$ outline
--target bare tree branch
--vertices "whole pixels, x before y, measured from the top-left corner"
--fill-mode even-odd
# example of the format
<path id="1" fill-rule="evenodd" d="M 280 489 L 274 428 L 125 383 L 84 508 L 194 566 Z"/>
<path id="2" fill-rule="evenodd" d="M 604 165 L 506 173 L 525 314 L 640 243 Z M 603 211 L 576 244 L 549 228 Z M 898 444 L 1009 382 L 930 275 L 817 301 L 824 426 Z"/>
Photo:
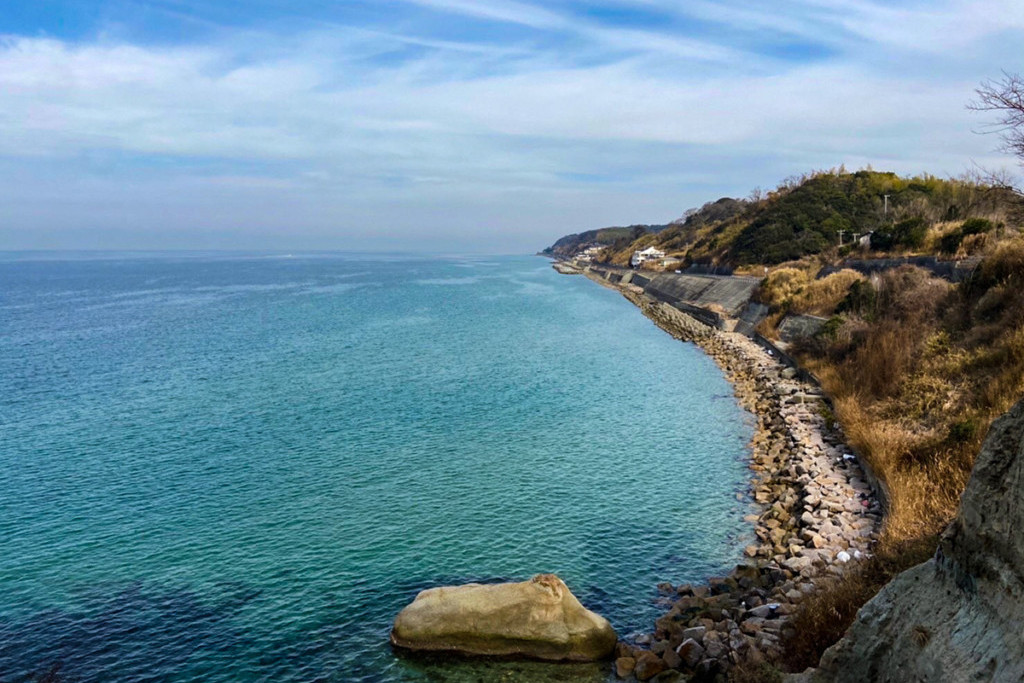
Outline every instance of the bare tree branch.
<path id="1" fill-rule="evenodd" d="M 997 112 L 999 118 L 993 123 L 987 125 L 987 133 L 999 133 L 1003 141 L 1003 150 L 1016 156 L 1021 164 L 1024 165 L 1024 79 L 1018 74 L 1013 74 L 1004 71 L 1002 80 L 984 80 L 976 92 L 978 99 L 968 104 L 970 110 L 984 112 Z"/>

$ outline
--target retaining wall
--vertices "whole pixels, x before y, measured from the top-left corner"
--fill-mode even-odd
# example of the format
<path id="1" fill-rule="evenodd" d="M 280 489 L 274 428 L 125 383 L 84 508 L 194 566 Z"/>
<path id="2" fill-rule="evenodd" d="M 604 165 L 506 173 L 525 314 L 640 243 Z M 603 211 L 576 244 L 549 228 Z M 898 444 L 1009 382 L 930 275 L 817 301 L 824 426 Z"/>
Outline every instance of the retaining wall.
<path id="1" fill-rule="evenodd" d="M 965 280 L 978 264 L 979 259 L 973 258 L 960 261 L 943 261 L 933 257 L 911 257 L 880 259 L 849 259 L 837 266 L 830 266 L 822 269 L 818 275 L 819 279 L 843 269 L 851 269 L 867 275 L 888 271 L 906 265 L 910 265 L 926 269 L 936 276 L 956 283 Z"/>

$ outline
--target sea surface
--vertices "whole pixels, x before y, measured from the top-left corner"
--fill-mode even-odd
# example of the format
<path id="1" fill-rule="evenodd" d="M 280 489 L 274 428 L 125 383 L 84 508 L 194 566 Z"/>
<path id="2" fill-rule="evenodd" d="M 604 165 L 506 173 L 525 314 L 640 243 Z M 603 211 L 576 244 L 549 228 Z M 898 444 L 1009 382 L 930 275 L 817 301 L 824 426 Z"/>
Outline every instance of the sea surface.
<path id="1" fill-rule="evenodd" d="M 474 581 L 524 580 L 539 572 L 558 572 L 585 605 L 605 615 L 623 637 L 651 630 L 662 605 L 656 583 L 696 581 L 731 568 L 749 532 L 746 456 L 753 425 L 718 368 L 699 350 L 660 331 L 619 295 L 580 277 L 559 276 L 543 258 L 382 257 L 378 255 L 160 254 L 7 254 L 0 254 L 0 680 L 109 681 L 606 681 L 610 666 L 434 660 L 396 656 L 387 643 L 391 619 L 421 588 Z"/>

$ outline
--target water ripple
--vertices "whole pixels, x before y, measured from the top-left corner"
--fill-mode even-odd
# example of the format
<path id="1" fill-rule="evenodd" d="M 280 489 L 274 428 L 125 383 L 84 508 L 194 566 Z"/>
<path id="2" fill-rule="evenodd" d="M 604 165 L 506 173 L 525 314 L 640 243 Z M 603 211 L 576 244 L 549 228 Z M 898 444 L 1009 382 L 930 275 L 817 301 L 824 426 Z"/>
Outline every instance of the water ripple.
<path id="1" fill-rule="evenodd" d="M 618 296 L 581 279 L 561 278 L 533 258 L 475 262 L 474 277 L 465 277 L 465 261 L 296 259 L 196 259 L 10 263 L 0 274 L 6 318 L 0 358 L 0 682 L 26 680 L 52 673 L 55 680 L 76 681 L 605 681 L 607 667 L 397 658 L 386 643 L 391 618 L 423 588 L 445 584 L 521 580 L 541 571 L 559 572 L 584 603 L 606 615 L 624 636 L 647 628 L 658 611 L 656 583 L 698 579 L 734 563 L 744 528 L 745 446 L 751 426 L 718 370 L 705 356 L 659 332 Z"/>

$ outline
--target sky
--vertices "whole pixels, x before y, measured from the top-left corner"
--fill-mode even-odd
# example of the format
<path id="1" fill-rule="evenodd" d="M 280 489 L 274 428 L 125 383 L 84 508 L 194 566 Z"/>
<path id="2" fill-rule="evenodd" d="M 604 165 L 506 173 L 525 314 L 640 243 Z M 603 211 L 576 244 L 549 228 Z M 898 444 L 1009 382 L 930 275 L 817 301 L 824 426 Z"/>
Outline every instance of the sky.
<path id="1" fill-rule="evenodd" d="M 973 168 L 1019 170 L 992 135 L 981 135 L 987 116 L 965 108 L 981 81 L 1024 70 L 1024 3 L 1019 0 L 788 0 L 599 0 L 351 0 L 0 0 L 0 249 L 249 249 L 532 253 L 568 233 L 605 226 L 668 222 L 706 201 L 773 188 L 789 175 L 840 166 L 953 177 Z"/>

